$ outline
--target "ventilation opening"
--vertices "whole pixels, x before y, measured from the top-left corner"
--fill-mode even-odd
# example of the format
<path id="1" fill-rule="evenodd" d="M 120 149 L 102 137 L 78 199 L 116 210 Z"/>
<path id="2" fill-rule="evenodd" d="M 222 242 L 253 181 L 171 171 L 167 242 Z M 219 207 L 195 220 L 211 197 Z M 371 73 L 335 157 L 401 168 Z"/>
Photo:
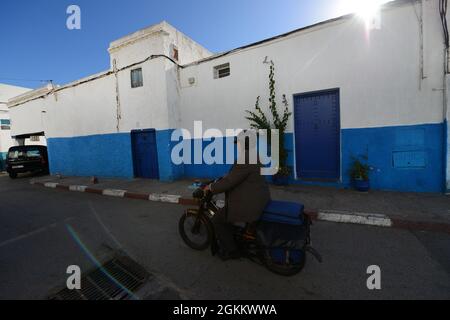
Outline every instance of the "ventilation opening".
<path id="1" fill-rule="evenodd" d="M 230 64 L 228 63 L 225 64 L 224 64 L 217 66 L 214 67 L 214 78 L 216 79 L 223 78 L 231 75 L 230 66 Z"/>

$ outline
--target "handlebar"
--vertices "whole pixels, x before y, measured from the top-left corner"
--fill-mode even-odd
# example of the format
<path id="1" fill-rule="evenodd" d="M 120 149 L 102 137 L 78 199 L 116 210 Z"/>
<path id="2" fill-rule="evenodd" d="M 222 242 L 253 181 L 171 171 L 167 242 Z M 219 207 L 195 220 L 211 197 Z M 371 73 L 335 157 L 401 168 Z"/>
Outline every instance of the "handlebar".
<path id="1" fill-rule="evenodd" d="M 196 199 L 202 199 L 206 201 L 207 201 L 211 200 L 212 196 L 212 192 L 210 191 L 205 192 L 204 190 L 206 186 L 207 186 L 220 180 L 221 178 L 213 180 L 201 184 L 199 188 L 196 189 L 193 193 L 193 197 Z"/>

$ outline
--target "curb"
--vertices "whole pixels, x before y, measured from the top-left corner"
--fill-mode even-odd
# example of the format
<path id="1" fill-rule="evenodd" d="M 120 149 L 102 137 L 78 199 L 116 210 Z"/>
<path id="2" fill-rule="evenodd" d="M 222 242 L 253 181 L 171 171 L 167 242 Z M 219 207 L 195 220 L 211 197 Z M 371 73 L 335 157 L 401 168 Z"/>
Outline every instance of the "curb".
<path id="1" fill-rule="evenodd" d="M 388 216 L 381 214 L 375 214 L 329 210 L 317 210 L 305 209 L 305 214 L 309 216 L 313 221 L 325 221 L 329 222 L 350 224 L 374 226 L 378 227 L 425 231 L 441 232 L 450 234 L 450 224 L 444 223 L 417 221 Z M 184 198 L 180 195 L 176 195 L 149 193 L 142 193 L 130 192 L 126 190 L 114 189 L 99 189 L 93 188 L 83 185 L 65 185 L 53 182 L 36 182 L 31 179 L 30 184 L 42 186 L 48 188 L 76 192 L 83 192 L 105 196 L 164 203 L 176 204 L 184 206 L 194 206 L 198 204 L 197 200 L 190 198 Z"/>

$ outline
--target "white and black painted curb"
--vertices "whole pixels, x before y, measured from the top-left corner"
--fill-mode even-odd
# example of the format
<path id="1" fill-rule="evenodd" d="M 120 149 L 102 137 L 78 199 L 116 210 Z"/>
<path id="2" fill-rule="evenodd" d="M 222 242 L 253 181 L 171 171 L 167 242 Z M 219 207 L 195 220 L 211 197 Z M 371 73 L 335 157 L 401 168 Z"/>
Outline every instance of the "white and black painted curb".
<path id="1" fill-rule="evenodd" d="M 388 228 L 395 228 L 413 230 L 429 231 L 450 233 L 450 224 L 445 223 L 427 222 L 415 221 L 378 214 L 351 212 L 345 211 L 323 210 L 305 210 L 305 213 L 313 219 L 311 220 L 350 224 L 364 225 Z M 134 199 L 182 205 L 189 206 L 198 204 L 196 199 L 191 198 L 184 198 L 179 195 L 175 195 L 151 193 L 140 193 L 117 189 L 104 189 L 94 188 L 83 185 L 65 185 L 53 182 L 38 182 L 31 180 L 29 184 L 38 185 L 53 189 L 59 189 L 77 192 L 83 192 L 96 194 L 105 196 Z"/>

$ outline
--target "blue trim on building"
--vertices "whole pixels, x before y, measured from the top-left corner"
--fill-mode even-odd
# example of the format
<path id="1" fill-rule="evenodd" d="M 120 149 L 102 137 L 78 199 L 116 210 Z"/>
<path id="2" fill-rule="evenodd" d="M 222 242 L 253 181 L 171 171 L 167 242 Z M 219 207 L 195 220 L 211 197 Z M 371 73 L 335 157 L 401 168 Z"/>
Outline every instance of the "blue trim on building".
<path id="1" fill-rule="evenodd" d="M 166 130 L 160 130 L 156 131 L 156 140 L 158 152 L 159 176 L 161 181 L 173 181 L 182 178 L 184 175 L 184 165 L 174 165 L 171 159 L 171 153 L 172 149 L 178 142 L 171 142 L 171 136 L 174 129 L 168 129 Z"/>
<path id="2" fill-rule="evenodd" d="M 425 192 L 441 192 L 445 190 L 448 143 L 446 139 L 448 127 L 447 123 L 409 126 L 351 129 L 341 129 L 342 150 L 341 180 L 334 182 L 315 182 L 296 180 L 292 174 L 290 184 L 324 185 L 345 188 L 350 188 L 351 182 L 348 173 L 352 163 L 352 158 L 366 155 L 372 169 L 370 175 L 372 190 L 383 190 Z M 48 138 L 50 169 L 52 174 L 59 173 L 65 175 L 131 178 L 134 176 L 130 133 L 109 134 L 67 138 Z M 221 164 L 211 165 L 204 164 L 194 164 L 194 154 L 190 155 L 192 164 L 174 165 L 171 159 L 172 148 L 179 143 L 170 141 L 173 129 L 156 131 L 156 138 L 158 153 L 159 174 L 162 181 L 171 181 L 183 178 L 215 178 L 225 175 L 232 165 Z M 285 135 L 286 147 L 288 151 L 288 164 L 294 168 L 294 136 L 292 132 Z M 202 141 L 202 151 L 212 142 Z M 223 140 L 224 156 L 226 153 L 227 141 Z M 195 145 L 195 140 L 191 140 L 191 147 Z"/>
<path id="3" fill-rule="evenodd" d="M 352 156 L 357 156 L 367 155 L 369 164 L 372 168 L 370 175 L 371 187 L 375 189 L 418 192 L 442 192 L 444 186 L 443 143 L 444 124 L 440 124 L 429 124 L 409 126 L 403 126 L 342 130 L 342 157 L 343 161 L 342 172 L 344 186 L 350 186 L 350 179 L 348 173 L 352 163 Z"/>
<path id="4" fill-rule="evenodd" d="M 351 188 L 351 181 L 349 175 L 349 170 L 352 164 L 352 157 L 359 157 L 367 155 L 371 169 L 370 176 L 372 189 L 377 190 L 407 191 L 414 192 L 442 192 L 444 188 L 445 177 L 443 145 L 444 124 L 426 124 L 422 125 L 353 129 L 345 129 L 341 130 L 342 145 L 341 150 L 342 163 L 341 168 L 341 180 L 334 182 L 305 181 L 294 179 L 294 170 L 289 180 L 290 184 L 330 186 L 344 188 Z M 184 166 L 184 176 L 188 178 L 213 178 L 222 176 L 228 172 L 230 165 L 202 165 L 188 164 Z M 286 133 L 285 138 L 285 143 L 288 153 L 288 165 L 294 168 L 294 133 Z M 210 143 L 203 141 L 203 149 Z"/>
<path id="5" fill-rule="evenodd" d="M 223 176 L 228 173 L 231 168 L 232 164 L 226 164 L 227 143 L 233 146 L 234 150 L 234 159 L 238 158 L 236 154 L 237 153 L 236 148 L 234 144 L 234 137 L 229 137 L 227 138 L 219 138 L 223 146 L 222 152 L 223 154 L 223 164 L 215 164 L 209 165 L 204 163 L 202 164 L 195 164 L 193 152 L 192 151 L 191 158 L 191 164 L 185 164 L 184 169 L 185 177 L 201 178 L 208 179 L 212 179 L 217 178 Z M 191 146 L 193 151 L 196 143 L 201 143 L 203 152 L 206 147 L 212 143 L 212 141 L 196 140 L 191 140 Z M 212 155 L 215 156 L 215 154 Z"/>
<path id="6" fill-rule="evenodd" d="M 445 164 L 444 169 L 444 173 L 445 191 L 446 193 L 450 193 L 450 127 L 447 120 L 445 120 L 444 125 L 444 154 L 443 163 Z"/>
<path id="7" fill-rule="evenodd" d="M 6 162 L 7 152 L 0 152 L 0 171 L 5 171 L 5 166 Z"/>
<path id="8" fill-rule="evenodd" d="M 47 141 L 51 174 L 60 174 L 74 176 L 89 176 L 106 177 L 133 178 L 133 168 L 130 133 L 116 133 L 114 134 L 107 134 L 65 138 L 49 138 Z"/>

